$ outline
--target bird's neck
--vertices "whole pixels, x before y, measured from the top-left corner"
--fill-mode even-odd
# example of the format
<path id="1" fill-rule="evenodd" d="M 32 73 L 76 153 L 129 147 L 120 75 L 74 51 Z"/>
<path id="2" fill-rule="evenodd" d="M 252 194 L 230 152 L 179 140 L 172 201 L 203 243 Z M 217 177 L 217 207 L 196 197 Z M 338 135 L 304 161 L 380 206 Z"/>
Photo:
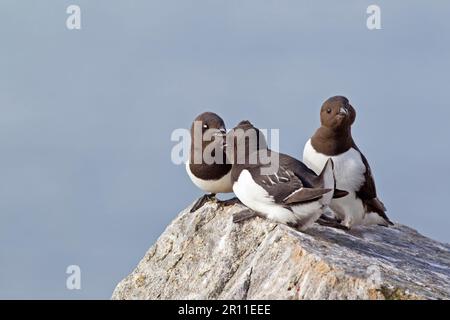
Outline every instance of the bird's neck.
<path id="1" fill-rule="evenodd" d="M 194 143 L 191 144 L 189 159 L 189 163 L 193 165 L 195 164 L 200 165 L 206 165 L 204 157 L 210 157 L 214 159 L 214 163 L 208 164 L 212 166 L 226 164 L 230 163 L 225 152 L 222 147 L 218 146 L 218 142 L 212 141 L 214 142 L 203 142 L 199 145 L 194 145 Z M 205 150 L 207 147 L 209 148 L 205 155 Z M 216 151 L 218 152 L 216 157 Z"/>
<path id="2" fill-rule="evenodd" d="M 343 128 L 336 129 L 323 126 L 321 126 L 315 133 L 311 139 L 311 143 L 313 147 L 316 151 L 329 156 L 334 156 L 345 152 L 351 148 L 354 144 L 351 133 L 351 128 L 350 126 Z"/>

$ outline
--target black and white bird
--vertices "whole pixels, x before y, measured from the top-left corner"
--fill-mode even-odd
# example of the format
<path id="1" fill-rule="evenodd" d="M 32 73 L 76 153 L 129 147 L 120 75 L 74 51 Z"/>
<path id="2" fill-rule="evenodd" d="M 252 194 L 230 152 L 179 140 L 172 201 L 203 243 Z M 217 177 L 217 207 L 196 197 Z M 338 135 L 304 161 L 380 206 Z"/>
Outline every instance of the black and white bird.
<path id="1" fill-rule="evenodd" d="M 208 193 L 201 197 L 193 206 L 190 211 L 193 212 L 199 209 L 207 202 L 211 200 L 215 200 L 216 193 L 227 193 L 232 192 L 231 170 L 232 166 L 226 159 L 226 155 L 224 149 L 226 130 L 224 122 L 221 117 L 214 113 L 210 112 L 205 112 L 196 117 L 191 127 L 191 145 L 189 159 L 186 165 L 187 173 L 194 184 L 203 191 Z M 206 161 L 204 152 L 206 148 L 210 148 L 212 156 L 221 161 Z M 208 129 L 213 134 L 211 135 L 222 139 L 205 139 Z M 219 150 L 220 154 L 215 155 L 215 150 Z M 213 144 L 221 144 L 217 149 Z M 222 201 L 222 205 L 231 201 Z"/>
<path id="2" fill-rule="evenodd" d="M 303 152 L 303 161 L 306 165 L 317 173 L 323 169 L 329 159 L 333 159 L 334 167 L 334 174 L 337 188 L 347 191 L 349 195 L 331 201 L 330 207 L 344 226 L 350 228 L 357 225 L 366 225 L 377 224 L 387 226 L 393 223 L 387 218 L 385 205 L 378 199 L 374 179 L 368 162 L 353 140 L 351 132 L 351 126 L 354 122 L 356 117 L 356 111 L 350 104 L 348 98 L 341 96 L 334 96 L 325 101 L 321 108 L 320 114 L 321 126 L 307 142 Z"/>
<path id="3" fill-rule="evenodd" d="M 300 230 L 306 229 L 320 217 L 332 199 L 334 188 L 333 165 L 332 160 L 328 161 L 319 176 L 309 169 L 300 161 L 287 155 L 275 152 L 268 149 L 264 136 L 249 121 L 243 121 L 230 132 L 234 137 L 234 151 L 232 173 L 233 190 L 238 199 L 250 209 L 234 215 L 233 222 L 239 222 L 255 216 L 263 217 L 279 223 L 285 224 Z M 263 169 L 273 164 L 263 164 L 261 159 L 266 159 L 265 154 L 271 159 L 279 158 L 278 165 L 270 174 L 265 174 Z M 253 137 L 257 137 L 256 143 L 250 143 L 252 135 L 247 133 L 254 131 Z M 246 150 L 243 157 L 242 150 Z"/>

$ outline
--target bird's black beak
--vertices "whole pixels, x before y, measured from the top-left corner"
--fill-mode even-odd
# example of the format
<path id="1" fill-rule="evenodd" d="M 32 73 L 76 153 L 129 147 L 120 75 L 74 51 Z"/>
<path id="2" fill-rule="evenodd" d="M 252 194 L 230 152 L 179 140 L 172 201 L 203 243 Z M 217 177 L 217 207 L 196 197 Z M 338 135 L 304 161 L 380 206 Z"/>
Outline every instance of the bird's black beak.
<path id="1" fill-rule="evenodd" d="M 221 129 L 217 129 L 217 130 L 214 134 L 214 136 L 226 136 L 226 130 L 223 128 L 219 128 Z"/>
<path id="2" fill-rule="evenodd" d="M 225 128 L 219 128 L 214 134 L 215 137 L 221 137 L 223 140 L 222 147 L 225 147 L 226 145 L 226 139 L 227 133 Z"/>
<path id="3" fill-rule="evenodd" d="M 340 109 L 338 115 L 347 116 L 348 114 L 348 109 L 345 107 L 340 107 Z"/>
<path id="4" fill-rule="evenodd" d="M 226 148 L 228 146 L 227 141 L 227 133 L 225 129 L 226 128 L 221 128 L 223 129 L 220 129 L 221 134 L 222 132 L 223 138 L 223 148 Z"/>

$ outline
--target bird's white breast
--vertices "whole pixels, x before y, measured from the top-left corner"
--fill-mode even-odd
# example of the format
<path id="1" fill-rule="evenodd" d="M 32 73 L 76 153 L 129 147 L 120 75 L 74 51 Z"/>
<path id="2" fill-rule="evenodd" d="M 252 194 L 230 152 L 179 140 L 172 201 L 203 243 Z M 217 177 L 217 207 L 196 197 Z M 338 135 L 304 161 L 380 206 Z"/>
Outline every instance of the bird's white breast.
<path id="1" fill-rule="evenodd" d="M 195 185 L 202 190 L 206 192 L 215 193 L 227 193 L 232 192 L 231 170 L 225 175 L 221 178 L 217 180 L 204 180 L 197 177 L 192 173 L 190 169 L 189 162 L 186 162 L 186 170 L 190 178 Z"/>
<path id="2" fill-rule="evenodd" d="M 321 201 L 315 201 L 303 204 L 299 204 L 291 206 L 292 211 L 279 204 L 275 203 L 273 197 L 271 197 L 265 189 L 256 183 L 248 170 L 243 170 L 238 179 L 233 186 L 233 191 L 242 203 L 251 209 L 265 215 L 268 219 L 285 224 L 290 223 L 295 223 L 299 218 L 303 225 L 302 229 L 309 227 L 312 223 L 318 219 L 323 211 L 322 208 L 323 206 Z"/>
<path id="3" fill-rule="evenodd" d="M 338 218 L 343 220 L 342 224 L 348 227 L 362 223 L 365 216 L 365 210 L 362 201 L 356 197 L 356 193 L 365 181 L 364 175 L 366 168 L 363 162 L 360 154 L 356 149 L 352 148 L 342 154 L 335 156 L 327 156 L 316 151 L 313 147 L 309 139 L 305 146 L 303 156 L 303 160 L 305 164 L 318 174 L 321 172 L 327 160 L 332 157 L 334 165 L 334 171 L 336 183 L 336 188 L 349 192 L 348 195 L 342 198 L 332 200 L 330 206 Z"/>
<path id="4" fill-rule="evenodd" d="M 291 211 L 275 203 L 273 199 L 264 188 L 257 184 L 253 179 L 250 172 L 247 170 L 243 170 L 240 174 L 238 180 L 234 183 L 233 188 L 234 193 L 242 203 L 251 209 L 260 213 L 265 214 L 268 218 L 281 223 L 295 222 L 295 217 Z"/>
<path id="5" fill-rule="evenodd" d="M 320 174 L 326 162 L 330 158 L 332 158 L 334 165 L 334 169 L 336 184 L 336 188 L 352 192 L 358 191 L 364 182 L 365 180 L 364 174 L 366 170 L 366 168 L 363 162 L 360 154 L 356 149 L 352 148 L 341 154 L 332 157 L 317 152 L 313 147 L 309 138 L 305 146 L 303 154 L 303 162 L 317 174 Z"/>

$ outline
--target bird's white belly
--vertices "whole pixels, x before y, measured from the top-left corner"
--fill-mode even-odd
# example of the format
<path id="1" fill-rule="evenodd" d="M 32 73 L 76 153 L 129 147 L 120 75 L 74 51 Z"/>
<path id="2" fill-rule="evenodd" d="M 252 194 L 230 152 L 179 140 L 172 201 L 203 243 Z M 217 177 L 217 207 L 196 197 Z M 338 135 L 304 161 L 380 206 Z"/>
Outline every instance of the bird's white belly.
<path id="1" fill-rule="evenodd" d="M 268 194 L 266 190 L 257 184 L 253 179 L 249 171 L 243 170 L 238 179 L 233 186 L 233 191 L 242 203 L 254 211 L 264 214 L 268 219 L 285 224 L 290 223 L 296 223 L 299 219 L 303 224 L 303 229 L 307 227 L 319 218 L 322 212 L 322 204 L 318 201 L 307 203 L 307 204 L 291 206 L 291 207 L 294 212 L 274 202 L 273 198 Z"/>
<path id="2" fill-rule="evenodd" d="M 364 174 L 366 169 L 359 152 L 353 148 L 337 156 L 327 156 L 317 152 L 312 146 L 309 139 L 305 146 L 303 156 L 303 162 L 317 174 L 320 174 L 326 162 L 330 158 L 332 158 L 334 165 L 334 171 L 336 183 L 336 188 L 347 191 L 358 191 L 364 182 L 365 180 Z"/>
<path id="3" fill-rule="evenodd" d="M 365 181 L 364 175 L 366 168 L 358 151 L 352 148 L 342 154 L 335 156 L 327 156 L 319 153 L 312 147 L 310 139 L 305 146 L 303 156 L 303 162 L 317 174 L 320 174 L 327 160 L 332 157 L 334 165 L 334 171 L 336 183 L 336 188 L 350 192 L 347 196 L 337 199 L 333 199 L 330 204 L 330 207 L 339 218 L 343 220 L 343 224 L 349 226 L 362 223 L 365 215 L 365 210 L 362 201 L 356 197 L 356 193 Z"/>
<path id="4" fill-rule="evenodd" d="M 227 193 L 232 192 L 231 170 L 224 176 L 218 180 L 205 180 L 197 178 L 191 171 L 189 165 L 189 161 L 186 164 L 186 170 L 190 178 L 195 185 L 202 190 L 206 192 L 215 193 Z"/>
<path id="5" fill-rule="evenodd" d="M 337 199 L 333 199 L 330 204 L 330 208 L 331 208 L 338 218 L 342 220 L 342 224 L 350 228 L 352 226 L 361 224 L 365 216 L 365 209 L 362 202 L 359 198 L 356 198 L 356 194 L 354 192 L 350 192 L 347 196 Z"/>
<path id="6" fill-rule="evenodd" d="M 281 223 L 295 223 L 295 217 L 291 211 L 276 204 L 271 196 L 267 192 L 267 191 L 256 183 L 248 170 L 243 170 L 238 179 L 233 186 L 233 190 L 235 194 L 242 203 L 254 211 L 264 214 L 268 218 Z"/>
<path id="7" fill-rule="evenodd" d="M 322 205 L 322 201 L 318 200 L 320 201 L 316 201 L 308 203 L 296 205 L 291 207 L 295 214 L 300 217 L 303 222 L 302 229 L 305 229 L 312 225 L 316 221 L 317 221 L 324 212 L 324 211 L 327 206 Z"/>

